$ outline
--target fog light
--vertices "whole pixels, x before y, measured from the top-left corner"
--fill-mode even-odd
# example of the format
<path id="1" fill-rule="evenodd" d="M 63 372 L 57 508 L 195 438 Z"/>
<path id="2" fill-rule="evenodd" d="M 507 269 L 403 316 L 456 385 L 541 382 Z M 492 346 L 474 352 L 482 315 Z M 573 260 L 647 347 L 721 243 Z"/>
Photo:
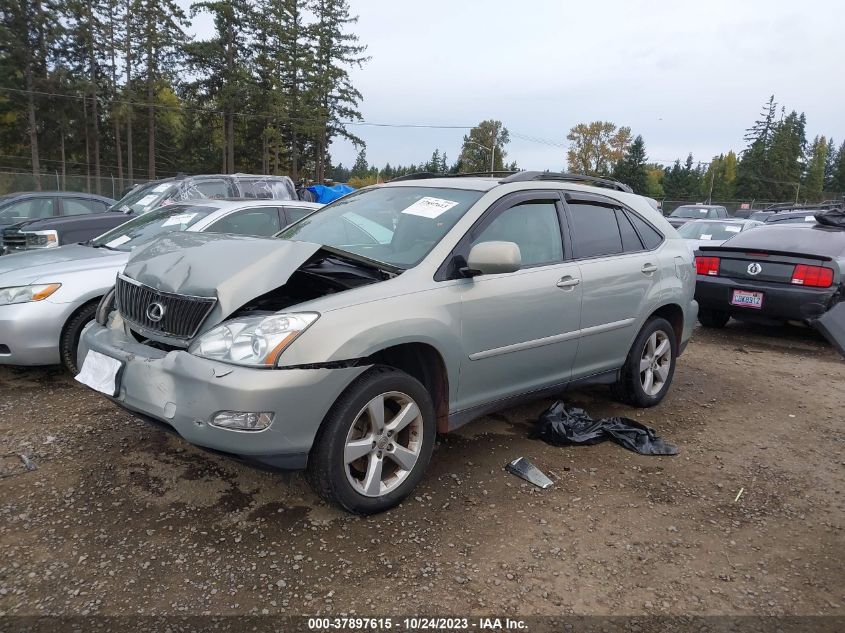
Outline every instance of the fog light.
<path id="1" fill-rule="evenodd" d="M 274 415 L 272 412 L 251 412 L 221 411 L 212 416 L 210 424 L 216 427 L 230 430 L 253 431 L 261 431 L 269 427 L 273 421 Z"/>

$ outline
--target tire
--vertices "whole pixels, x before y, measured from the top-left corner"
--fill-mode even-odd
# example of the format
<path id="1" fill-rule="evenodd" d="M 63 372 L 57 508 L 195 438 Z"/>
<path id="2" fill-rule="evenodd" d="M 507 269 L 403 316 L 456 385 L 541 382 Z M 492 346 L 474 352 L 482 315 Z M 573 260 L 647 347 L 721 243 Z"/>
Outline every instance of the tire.
<path id="1" fill-rule="evenodd" d="M 98 304 L 94 302 L 85 305 L 72 316 L 65 325 L 60 338 L 59 348 L 61 361 L 62 365 L 73 375 L 77 374 L 79 370 L 77 366 L 77 351 L 81 333 L 85 326 L 94 319 Z"/>
<path id="2" fill-rule="evenodd" d="M 699 308 L 698 319 L 702 326 L 709 328 L 724 328 L 730 319 L 730 313 L 718 310 Z"/>
<path id="3" fill-rule="evenodd" d="M 674 373 L 678 346 L 674 330 L 669 322 L 659 317 L 654 317 L 645 324 L 636 338 L 621 370 L 619 380 L 612 386 L 612 390 L 617 399 L 631 405 L 644 408 L 654 406 L 661 402 L 670 388 Z M 652 340 L 655 344 L 658 352 L 664 340 L 670 347 L 663 353 L 669 356 L 660 355 L 652 358 L 653 364 L 641 373 L 641 363 L 646 362 L 647 347 Z M 649 371 L 652 377 L 650 386 L 646 376 Z"/>
<path id="4" fill-rule="evenodd" d="M 436 431 L 434 408 L 430 394 L 420 382 L 400 370 L 377 365 L 356 379 L 336 401 L 320 427 L 309 457 L 306 477 L 316 493 L 325 500 L 355 514 L 371 514 L 381 512 L 397 505 L 416 487 L 425 472 L 433 450 Z M 376 433 L 378 415 L 372 416 L 369 411 L 383 411 L 384 421 L 382 433 Z M 388 435 L 391 425 L 401 418 L 406 423 L 397 433 Z M 407 415 L 399 416 L 398 411 L 406 411 Z M 355 459 L 348 463 L 347 456 Z"/>

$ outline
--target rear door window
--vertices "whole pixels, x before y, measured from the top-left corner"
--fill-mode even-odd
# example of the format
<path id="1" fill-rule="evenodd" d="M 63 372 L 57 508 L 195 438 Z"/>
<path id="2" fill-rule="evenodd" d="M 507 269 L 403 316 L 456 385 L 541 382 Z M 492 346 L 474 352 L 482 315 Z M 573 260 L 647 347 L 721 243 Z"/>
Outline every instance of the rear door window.
<path id="1" fill-rule="evenodd" d="M 291 224 L 314 212 L 317 209 L 300 207 L 285 207 L 286 216 L 286 225 Z"/>
<path id="2" fill-rule="evenodd" d="M 593 203 L 573 201 L 569 205 L 570 215 L 572 223 L 572 238 L 574 255 L 577 259 L 616 254 L 623 252 L 622 239 L 614 208 Z"/>

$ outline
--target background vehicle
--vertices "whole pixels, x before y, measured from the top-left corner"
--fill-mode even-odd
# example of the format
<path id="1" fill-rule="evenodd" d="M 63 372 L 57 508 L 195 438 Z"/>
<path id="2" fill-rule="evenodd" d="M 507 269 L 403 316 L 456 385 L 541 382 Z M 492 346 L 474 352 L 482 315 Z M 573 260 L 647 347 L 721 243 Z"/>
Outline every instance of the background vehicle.
<path id="1" fill-rule="evenodd" d="M 81 382 L 99 390 L 129 410 L 163 422 L 194 444 L 286 468 L 304 468 L 316 492 L 354 513 L 378 512 L 399 503 L 420 480 L 432 453 L 436 430 L 449 431 L 476 417 L 518 401 L 583 383 L 609 383 L 618 397 L 639 407 L 658 404 L 669 390 L 677 358 L 689 338 L 696 316 L 692 254 L 659 212 L 620 183 L 570 174 L 522 172 L 503 177 L 414 175 L 352 193 L 285 229 L 276 241 L 179 233 L 138 247 L 80 344 Z M 387 232 L 383 237 L 361 229 L 363 219 Z"/>
<path id="2" fill-rule="evenodd" d="M 727 219 L 729 215 L 726 208 L 722 206 L 714 205 L 694 204 L 696 205 L 683 205 L 676 208 L 667 218 L 668 222 L 674 227 L 677 228 L 693 219 Z"/>
<path id="3" fill-rule="evenodd" d="M 238 198 L 288 200 L 298 200 L 290 177 L 236 174 L 231 175 L 212 175 L 182 176 L 154 181 L 133 187 L 119 202 L 97 210 L 109 212 L 62 218 L 36 219 L 10 227 L 3 233 L 3 247 L 7 253 L 84 242 L 127 221 L 133 217 L 161 206 L 187 200 Z"/>
<path id="4" fill-rule="evenodd" d="M 719 246 L 702 246 L 696 253 L 697 282 L 695 295 L 700 305 L 699 320 L 705 327 L 724 327 L 731 317 L 775 324 L 791 321 L 810 325 L 844 298 L 843 273 L 845 269 L 845 228 L 803 224 L 767 225 L 739 234 Z"/>
<path id="5" fill-rule="evenodd" d="M 201 232 L 208 231 L 247 235 L 271 236 L 285 226 L 311 213 L 322 205 L 297 201 L 242 201 L 205 200 L 200 203 L 179 203 L 143 214 L 85 244 L 74 244 L 48 250 L 13 254 L 0 259 L 0 364 L 19 365 L 41 365 L 62 362 L 72 373 L 76 371 L 76 348 L 82 328 L 92 319 L 98 302 L 105 292 L 114 285 L 116 275 L 123 267 L 135 247 L 165 233 L 176 231 Z"/>
<path id="6" fill-rule="evenodd" d="M 43 191 L 39 192 L 21 192 L 0 196 L 0 232 L 11 226 L 29 221 L 52 220 L 62 217 L 77 217 L 104 212 L 116 202 L 112 199 L 98 195 L 76 192 L 54 191 Z M 55 238 L 55 234 L 41 233 L 36 238 L 37 242 L 49 243 Z"/>
<path id="7" fill-rule="evenodd" d="M 750 220 L 729 219 L 725 220 L 693 220 L 685 224 L 678 229 L 678 234 L 685 239 L 692 252 L 700 246 L 705 245 L 717 245 L 741 232 L 761 225 L 762 223 Z"/>

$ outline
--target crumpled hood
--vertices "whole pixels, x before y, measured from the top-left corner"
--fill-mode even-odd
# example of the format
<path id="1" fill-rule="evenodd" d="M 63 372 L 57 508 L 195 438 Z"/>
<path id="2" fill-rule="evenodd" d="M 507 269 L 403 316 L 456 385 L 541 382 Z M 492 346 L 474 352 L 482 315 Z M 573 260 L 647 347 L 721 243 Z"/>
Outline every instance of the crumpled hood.
<path id="1" fill-rule="evenodd" d="M 322 247 L 316 244 L 267 238 L 258 238 L 221 234 L 184 232 L 173 232 L 136 247 L 124 271 L 125 275 L 139 282 L 162 292 L 218 298 L 218 303 L 202 327 L 203 331 L 221 321 L 248 302 L 285 284 L 296 270 Z"/>
<path id="2" fill-rule="evenodd" d="M 37 281 L 60 282 L 60 277 L 65 274 L 110 267 L 121 264 L 129 257 L 127 253 L 75 244 L 53 248 L 28 251 L 0 256 L 0 287 L 31 284 Z"/>

